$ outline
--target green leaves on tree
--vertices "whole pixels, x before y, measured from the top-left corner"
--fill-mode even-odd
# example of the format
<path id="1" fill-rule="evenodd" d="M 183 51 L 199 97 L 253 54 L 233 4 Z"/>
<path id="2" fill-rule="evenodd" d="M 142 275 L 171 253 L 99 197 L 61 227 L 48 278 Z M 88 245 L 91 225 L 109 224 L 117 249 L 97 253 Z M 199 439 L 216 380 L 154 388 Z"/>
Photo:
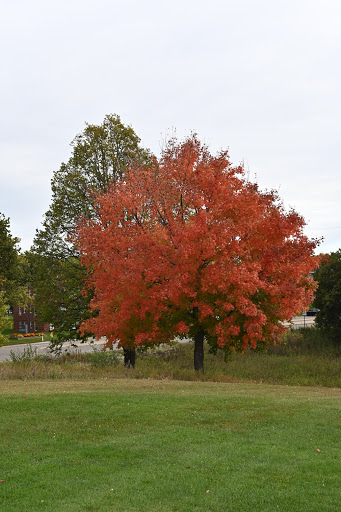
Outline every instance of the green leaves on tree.
<path id="1" fill-rule="evenodd" d="M 96 217 L 95 197 L 108 190 L 110 186 L 124 179 L 128 168 L 136 162 L 145 163 L 151 159 L 150 152 L 140 147 L 140 139 L 131 127 L 123 124 L 118 115 L 107 115 L 101 125 L 86 124 L 85 128 L 71 143 L 72 153 L 67 163 L 62 163 L 59 169 L 55 171 L 51 182 L 52 192 L 52 200 L 50 208 L 46 213 L 42 229 L 37 231 L 30 257 L 33 274 L 33 283 L 36 295 L 35 304 L 40 320 L 54 324 L 56 337 L 60 340 L 77 338 L 77 330 L 81 321 L 87 318 L 90 295 L 81 292 L 88 272 L 79 263 L 78 252 L 70 239 L 80 219 L 84 217 L 91 219 Z"/>

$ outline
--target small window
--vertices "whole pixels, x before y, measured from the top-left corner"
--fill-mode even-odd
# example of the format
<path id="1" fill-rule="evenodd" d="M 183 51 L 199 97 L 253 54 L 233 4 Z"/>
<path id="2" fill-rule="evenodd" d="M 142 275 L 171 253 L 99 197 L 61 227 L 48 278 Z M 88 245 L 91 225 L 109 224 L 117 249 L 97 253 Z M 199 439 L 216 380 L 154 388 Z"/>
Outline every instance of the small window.
<path id="1" fill-rule="evenodd" d="M 19 333 L 26 333 L 26 326 L 24 322 L 19 322 Z"/>

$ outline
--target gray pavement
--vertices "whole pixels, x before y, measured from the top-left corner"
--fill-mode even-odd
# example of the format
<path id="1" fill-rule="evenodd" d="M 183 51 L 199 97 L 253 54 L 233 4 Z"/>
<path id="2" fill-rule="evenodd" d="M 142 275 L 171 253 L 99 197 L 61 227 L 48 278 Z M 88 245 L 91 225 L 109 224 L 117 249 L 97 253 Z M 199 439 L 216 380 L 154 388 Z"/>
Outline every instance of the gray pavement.
<path id="1" fill-rule="evenodd" d="M 285 327 L 291 327 L 292 329 L 296 329 L 306 327 L 311 327 L 315 325 L 315 316 L 306 316 L 300 315 L 302 316 L 297 316 L 292 319 L 291 322 L 284 322 Z"/>
<path id="2" fill-rule="evenodd" d="M 9 361 L 11 360 L 10 355 L 11 351 L 19 355 L 23 353 L 25 349 L 27 349 L 29 345 L 32 350 L 37 352 L 38 355 L 51 353 L 48 351 L 49 342 L 37 342 L 31 343 L 7 346 L 0 347 L 0 362 Z M 76 347 L 72 347 L 70 343 L 64 343 L 62 353 L 68 352 L 73 353 L 78 351 L 82 353 L 91 352 L 94 350 L 100 350 L 103 346 L 105 342 L 105 338 L 91 342 L 87 342 L 83 343 L 79 342 L 75 342 Z"/>

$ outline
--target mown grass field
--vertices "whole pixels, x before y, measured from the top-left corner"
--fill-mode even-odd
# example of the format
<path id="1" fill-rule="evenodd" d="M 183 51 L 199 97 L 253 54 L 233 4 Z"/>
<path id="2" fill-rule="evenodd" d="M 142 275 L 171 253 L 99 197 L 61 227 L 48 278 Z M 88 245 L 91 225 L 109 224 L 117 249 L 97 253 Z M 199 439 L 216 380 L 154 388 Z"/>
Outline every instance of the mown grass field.
<path id="1" fill-rule="evenodd" d="M 26 337 L 10 338 L 4 343 L 0 346 L 9 346 L 22 345 L 26 345 L 30 343 L 34 343 L 42 341 L 42 336 L 36 336 L 32 337 Z M 45 335 L 44 336 L 44 341 L 49 341 Z"/>
<path id="2" fill-rule="evenodd" d="M 193 345 L 186 344 L 138 354 L 136 369 L 125 369 L 120 351 L 36 358 L 31 350 L 9 363 L 0 363 L 0 512 L 37 511 L 60 512 L 161 512 L 282 511 L 291 512 L 340 511 L 341 463 L 341 371 L 340 344 L 328 341 L 317 331 L 289 332 L 282 344 L 263 353 L 248 351 L 243 355 L 235 354 L 225 363 L 221 353 L 214 357 L 205 346 L 205 373 L 193 371 Z"/>
<path id="3" fill-rule="evenodd" d="M 0 511 L 5 512 L 31 511 L 62 512 L 136 512 L 273 511 L 302 512 L 339 511 L 341 465 L 340 406 L 341 390 L 326 388 L 308 388 L 247 384 L 124 379 L 116 380 L 1 381 L 0 386 L 0 431 L 1 435 L 0 456 Z"/>

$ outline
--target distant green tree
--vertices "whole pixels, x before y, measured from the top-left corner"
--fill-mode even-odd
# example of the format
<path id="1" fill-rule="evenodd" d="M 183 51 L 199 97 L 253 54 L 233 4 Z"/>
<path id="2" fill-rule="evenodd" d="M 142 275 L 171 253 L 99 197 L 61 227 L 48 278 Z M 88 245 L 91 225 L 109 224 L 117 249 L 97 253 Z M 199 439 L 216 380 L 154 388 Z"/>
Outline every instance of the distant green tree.
<path id="1" fill-rule="evenodd" d="M 327 329 L 337 335 L 341 335 L 341 248 L 338 251 L 324 257 L 320 266 L 314 273 L 314 278 L 318 284 L 314 302 L 314 306 L 320 310 L 316 317 L 316 322 L 319 327 Z"/>
<path id="2" fill-rule="evenodd" d="M 10 220 L 0 213 L 0 346 L 6 339 L 2 333 L 9 324 L 8 313 L 9 307 L 15 305 L 23 305 L 27 304 L 28 297 L 25 286 L 26 280 L 26 276 L 24 270 L 24 264 L 25 258 L 19 254 L 20 249 L 18 248 L 19 239 L 11 235 L 10 228 Z"/>
<path id="3" fill-rule="evenodd" d="M 19 254 L 20 250 L 18 244 L 20 240 L 16 237 L 12 237 L 10 230 L 10 220 L 0 213 L 0 292 L 2 292 L 4 299 L 9 305 L 25 304 L 27 300 L 27 297 L 24 285 L 25 285 L 25 276 L 23 270 L 23 256 Z"/>
<path id="4" fill-rule="evenodd" d="M 35 294 L 34 304 L 37 315 L 41 322 L 53 324 L 55 333 L 54 341 L 50 344 L 55 346 L 56 349 L 60 348 L 63 341 L 71 339 L 81 339 L 77 331 L 81 319 L 88 318 L 88 305 L 90 297 L 82 294 L 81 287 L 84 283 L 85 273 L 81 265 L 77 256 L 71 256 L 63 258 L 54 257 L 50 255 L 45 256 L 31 252 L 29 256 L 33 278 L 32 279 L 32 284 Z M 88 336 L 83 336 L 83 340 Z"/>
<path id="5" fill-rule="evenodd" d="M 11 300 L 16 287 L 17 262 L 18 258 L 18 250 L 17 246 L 19 239 L 12 236 L 10 232 L 10 220 L 0 213 L 0 289 L 7 298 L 7 300 Z"/>
<path id="6" fill-rule="evenodd" d="M 82 293 L 86 272 L 83 266 L 79 264 L 78 252 L 69 239 L 81 217 L 95 218 L 95 196 L 108 190 L 110 186 L 124 179 L 128 168 L 135 162 L 141 163 L 149 161 L 150 157 L 149 151 L 141 147 L 139 138 L 131 127 L 123 124 L 118 115 L 107 115 L 101 125 L 86 124 L 85 129 L 71 142 L 72 154 L 67 163 L 62 163 L 60 169 L 55 172 L 52 179 L 52 203 L 45 215 L 42 229 L 37 232 L 29 257 L 32 271 L 32 281 L 35 291 L 35 305 L 40 321 L 53 323 L 57 339 L 62 341 L 79 337 L 77 330 L 82 320 L 87 319 L 90 296 Z"/>
<path id="7" fill-rule="evenodd" d="M 3 292 L 0 291 L 0 346 L 5 342 L 7 341 L 6 337 L 2 334 L 5 329 L 9 326 L 9 321 L 8 312 L 9 306 L 6 302 L 6 300 Z"/>

